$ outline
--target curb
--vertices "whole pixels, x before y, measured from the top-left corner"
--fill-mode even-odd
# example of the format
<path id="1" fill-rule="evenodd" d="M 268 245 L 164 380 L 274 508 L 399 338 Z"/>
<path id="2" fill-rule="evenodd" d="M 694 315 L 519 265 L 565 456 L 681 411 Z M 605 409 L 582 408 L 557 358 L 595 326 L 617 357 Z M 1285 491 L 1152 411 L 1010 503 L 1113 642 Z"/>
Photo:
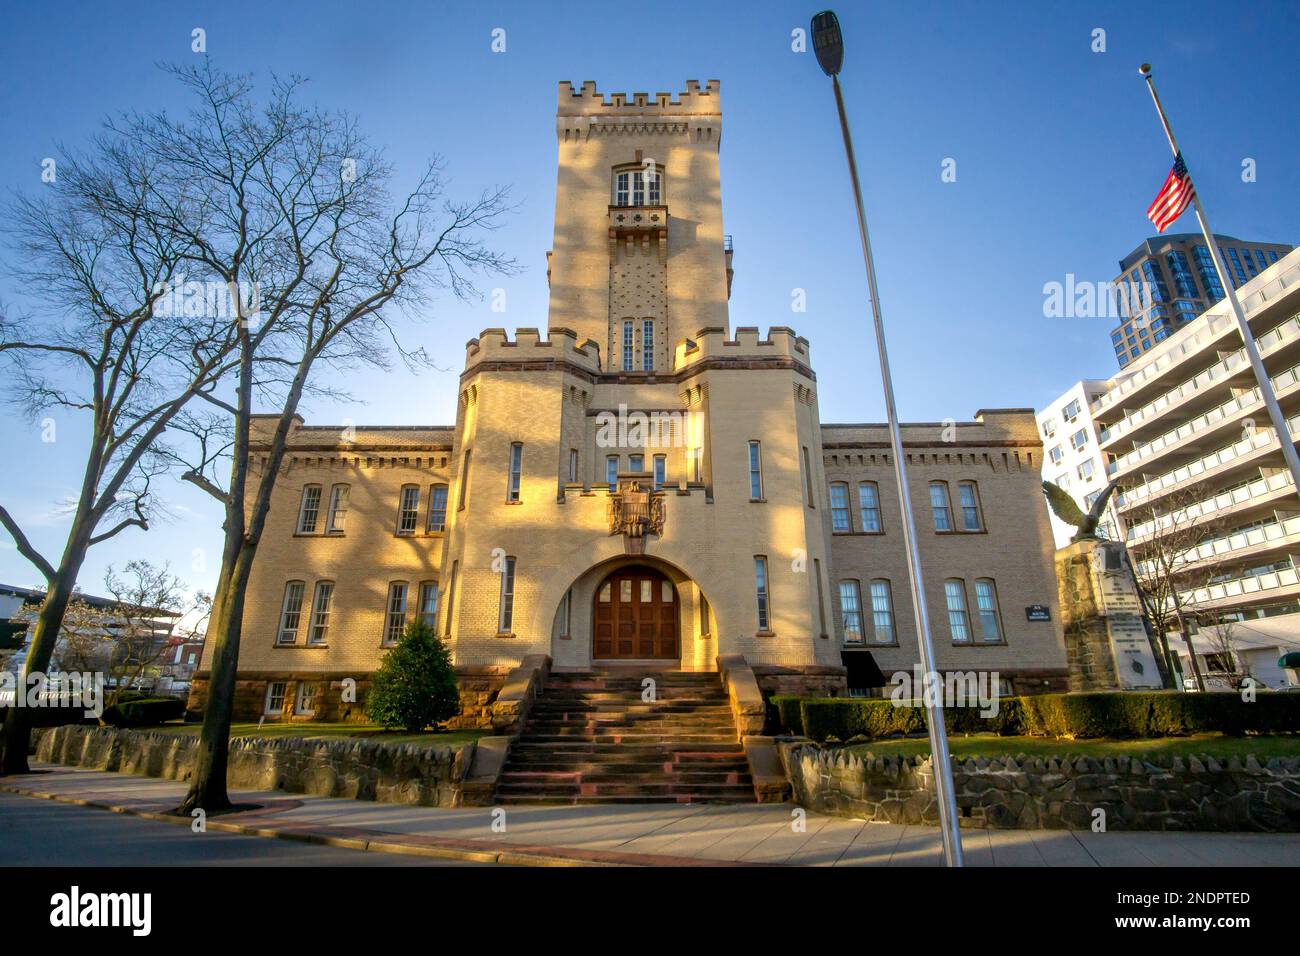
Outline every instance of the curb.
<path id="1" fill-rule="evenodd" d="M 515 866 L 548 867 L 601 866 L 746 867 L 759 865 L 728 861 L 523 844 L 491 844 L 484 841 L 442 838 L 311 824 L 268 825 L 259 818 L 302 805 L 302 801 L 290 799 L 271 806 L 222 815 L 207 822 L 207 830 L 266 838 L 274 838 L 353 850 Z M 135 806 L 92 797 L 75 797 L 0 783 L 0 792 L 70 804 L 181 826 L 190 826 L 190 820 L 159 809 L 159 804 L 142 802 Z"/>

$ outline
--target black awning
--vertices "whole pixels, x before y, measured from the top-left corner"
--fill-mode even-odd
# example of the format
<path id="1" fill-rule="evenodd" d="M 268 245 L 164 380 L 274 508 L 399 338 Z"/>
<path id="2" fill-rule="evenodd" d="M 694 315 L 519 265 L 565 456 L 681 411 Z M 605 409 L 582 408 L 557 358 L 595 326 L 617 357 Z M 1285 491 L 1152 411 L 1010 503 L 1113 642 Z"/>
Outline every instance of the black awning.
<path id="1" fill-rule="evenodd" d="M 850 690 L 867 689 L 886 686 L 887 682 L 872 654 L 869 650 L 844 648 L 841 653 L 842 662 L 847 670 L 847 685 Z"/>

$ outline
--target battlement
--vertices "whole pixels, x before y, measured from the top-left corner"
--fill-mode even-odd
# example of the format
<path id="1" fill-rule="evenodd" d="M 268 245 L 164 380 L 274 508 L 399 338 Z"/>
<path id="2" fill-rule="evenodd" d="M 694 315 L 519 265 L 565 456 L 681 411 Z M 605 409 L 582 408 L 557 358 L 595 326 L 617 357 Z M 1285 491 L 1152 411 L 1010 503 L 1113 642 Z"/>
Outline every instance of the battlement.
<path id="1" fill-rule="evenodd" d="M 721 115 L 720 82 L 710 79 L 702 90 L 698 80 L 686 80 L 686 89 L 674 99 L 672 94 L 660 92 L 652 95 L 645 93 L 612 93 L 607 96 L 598 92 L 594 81 L 585 81 L 577 91 L 569 81 L 559 82 L 558 116 L 616 116 L 620 117 L 655 116 Z"/>
<path id="2" fill-rule="evenodd" d="M 676 345 L 673 369 L 678 370 L 713 359 L 755 359 L 788 358 L 806 367 L 812 367 L 808 340 L 786 326 L 774 326 L 769 329 L 767 338 L 760 338 L 760 330 L 756 327 L 739 327 L 734 330 L 734 338 L 728 339 L 724 328 L 702 328 L 694 338 L 680 340 Z"/>
<path id="3" fill-rule="evenodd" d="M 537 328 L 518 328 L 514 340 L 510 339 L 506 329 L 498 328 L 486 329 L 467 343 L 466 371 L 486 362 L 535 363 L 569 362 L 595 374 L 599 373 L 599 344 L 589 338 L 579 342 L 578 334 L 569 328 L 549 328 L 547 338 L 543 341 Z"/>

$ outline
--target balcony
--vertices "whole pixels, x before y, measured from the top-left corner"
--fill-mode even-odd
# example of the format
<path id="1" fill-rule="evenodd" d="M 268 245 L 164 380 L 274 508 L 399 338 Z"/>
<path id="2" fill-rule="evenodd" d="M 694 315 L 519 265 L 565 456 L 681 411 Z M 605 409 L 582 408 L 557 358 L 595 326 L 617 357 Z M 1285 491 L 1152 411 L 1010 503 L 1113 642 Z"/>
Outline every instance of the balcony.
<path id="1" fill-rule="evenodd" d="M 612 206 L 608 207 L 608 233 L 611 256 L 615 256 L 619 242 L 639 244 L 648 251 L 651 242 L 656 244 L 661 263 L 667 261 L 668 226 L 669 219 L 667 206 Z"/>
<path id="2" fill-rule="evenodd" d="M 1156 347 L 1150 359 L 1139 369 L 1122 377 L 1091 406 L 1094 418 L 1101 419 L 1124 405 L 1126 401 L 1152 386 L 1165 374 L 1203 350 L 1225 344 L 1223 340 L 1236 336 L 1236 323 L 1227 302 L 1221 300 L 1205 312 L 1193 325 Z M 1250 319 L 1253 314 L 1291 291 L 1300 284 L 1300 250 L 1294 250 L 1236 290 L 1244 313 Z M 1263 351 L 1262 335 L 1256 339 Z"/>
<path id="3" fill-rule="evenodd" d="M 1116 504 L 1122 510 L 1130 509 L 1146 500 L 1174 490 L 1195 480 L 1206 480 L 1209 476 L 1218 474 L 1230 465 L 1242 463 L 1260 452 L 1278 444 L 1278 438 L 1271 428 L 1260 428 L 1245 438 L 1122 492 Z M 1293 438 L 1300 433 L 1300 416 L 1295 416 L 1287 420 L 1287 426 Z"/>
<path id="4" fill-rule="evenodd" d="M 1205 437 L 1210 431 L 1229 423 L 1245 412 L 1262 408 L 1260 389 L 1256 387 L 1143 444 L 1108 464 L 1106 470 L 1109 477 L 1115 477 L 1141 464 L 1181 445 L 1193 437 Z M 1275 393 L 1281 398 L 1292 393 L 1300 382 L 1300 365 L 1296 365 L 1271 378 Z"/>
<path id="5" fill-rule="evenodd" d="M 1256 598 L 1267 599 L 1278 599 L 1294 595 L 1300 588 L 1300 573 L 1293 567 L 1284 570 L 1255 575 L 1248 575 L 1204 587 L 1180 592 L 1180 600 L 1183 604 L 1201 610 L 1217 609 L 1247 602 Z"/>
<path id="6" fill-rule="evenodd" d="M 1179 573 L 1209 563 L 1219 564 L 1255 557 L 1278 548 L 1292 547 L 1300 543 L 1300 515 L 1280 521 L 1275 521 L 1211 539 L 1179 555 L 1178 566 Z M 1149 563 L 1139 561 L 1138 566 L 1143 573 L 1152 574 Z"/>
<path id="7" fill-rule="evenodd" d="M 1278 499 L 1295 495 L 1294 484 L 1288 471 L 1280 471 L 1232 489 L 1225 490 L 1179 510 L 1177 519 L 1190 521 L 1216 514 L 1228 514 L 1244 510 L 1256 505 L 1262 505 L 1269 499 Z M 1138 548 L 1159 532 L 1175 524 L 1175 516 L 1166 514 L 1144 522 L 1128 524 L 1126 530 L 1126 541 L 1131 547 Z"/>

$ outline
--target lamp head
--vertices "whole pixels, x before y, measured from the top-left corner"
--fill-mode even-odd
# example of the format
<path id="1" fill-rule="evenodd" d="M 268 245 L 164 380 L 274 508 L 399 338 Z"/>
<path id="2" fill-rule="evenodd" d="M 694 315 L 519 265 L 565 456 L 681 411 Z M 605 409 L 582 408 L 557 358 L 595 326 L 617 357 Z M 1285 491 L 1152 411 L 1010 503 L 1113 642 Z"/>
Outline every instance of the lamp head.
<path id="1" fill-rule="evenodd" d="M 840 72 L 843 60 L 843 45 L 842 36 L 838 20 L 833 11 L 827 10 L 815 15 L 812 19 L 811 26 L 814 49 L 818 63 L 825 74 L 834 77 Z"/>
<path id="2" fill-rule="evenodd" d="M 1151 75 L 1152 69 L 1151 65 L 1148 63 L 1143 63 L 1139 68 L 1140 75 L 1147 79 Z"/>

